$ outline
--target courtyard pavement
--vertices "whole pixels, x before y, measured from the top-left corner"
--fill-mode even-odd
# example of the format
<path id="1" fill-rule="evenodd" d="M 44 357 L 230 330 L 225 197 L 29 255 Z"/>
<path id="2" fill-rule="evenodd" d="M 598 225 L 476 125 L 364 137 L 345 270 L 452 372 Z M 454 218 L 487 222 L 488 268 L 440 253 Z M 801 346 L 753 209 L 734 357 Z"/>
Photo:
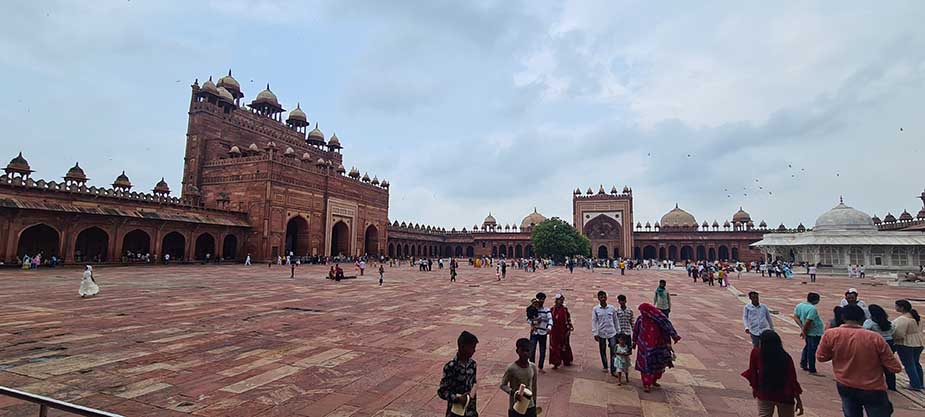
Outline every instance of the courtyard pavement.
<path id="1" fill-rule="evenodd" d="M 509 270 L 507 279 L 498 283 L 492 270 L 461 267 L 458 283 L 448 283 L 448 270 L 423 272 L 407 266 L 386 269 L 385 286 L 377 286 L 376 274 L 337 283 L 323 279 L 325 267 L 301 266 L 292 280 L 287 266 L 96 267 L 95 275 L 103 291 L 96 297 L 82 300 L 76 295 L 82 273 L 79 269 L 0 270 L 0 385 L 130 416 L 306 416 L 310 417 L 443 416 L 445 403 L 435 396 L 443 364 L 455 354 L 455 338 L 462 329 L 475 333 L 480 340 L 475 357 L 479 367 L 478 407 L 481 416 L 506 416 L 507 396 L 497 388 L 506 366 L 515 359 L 514 339 L 528 335 L 523 312 L 534 292 L 565 293 L 576 329 L 571 342 L 577 359 L 574 366 L 540 374 L 538 403 L 547 417 L 650 416 L 755 416 L 758 412 L 747 383 L 739 374 L 746 368 L 750 343 L 741 323 L 743 299 L 731 290 L 692 283 L 682 271 L 629 271 L 625 277 L 612 270 L 568 272 L 560 268 L 528 272 Z M 662 389 L 644 394 L 635 370 L 629 386 L 619 387 L 601 368 L 597 347 L 590 333 L 590 314 L 598 289 L 605 289 L 615 304 L 617 294 L 626 294 L 632 307 L 651 299 L 658 280 L 666 278 L 674 303 L 671 316 L 683 340 L 677 345 L 678 361 L 662 380 Z M 798 359 L 802 342 L 788 315 L 810 289 L 824 295 L 819 309 L 826 321 L 847 287 L 858 287 L 863 301 L 890 306 L 896 298 L 925 299 L 925 290 L 873 285 L 874 281 L 821 276 L 816 284 L 763 278 L 750 273 L 732 283 L 740 293 L 757 290 L 772 310 L 780 311 L 774 320 L 791 355 Z M 841 416 L 840 406 L 829 364 L 820 364 L 820 377 L 799 373 L 807 416 Z M 0 396 L 0 417 L 34 416 L 38 407 Z M 890 393 L 898 416 L 921 416 L 925 410 L 906 394 Z M 922 312 L 925 302 L 912 302 Z"/>

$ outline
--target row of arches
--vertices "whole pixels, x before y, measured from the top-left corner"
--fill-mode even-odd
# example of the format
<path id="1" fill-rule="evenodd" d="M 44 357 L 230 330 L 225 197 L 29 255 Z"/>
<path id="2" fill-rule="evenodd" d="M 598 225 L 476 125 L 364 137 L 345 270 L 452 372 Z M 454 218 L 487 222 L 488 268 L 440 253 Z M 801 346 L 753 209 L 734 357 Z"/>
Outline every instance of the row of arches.
<path id="1" fill-rule="evenodd" d="M 300 256 L 308 256 L 311 250 L 310 231 L 308 222 L 303 216 L 295 216 L 288 221 L 286 227 L 284 247 L 286 255 L 290 253 Z M 339 220 L 332 225 L 331 231 L 330 256 L 348 256 L 352 255 L 351 247 L 350 228 L 345 221 Z M 380 255 L 379 240 L 379 229 L 374 225 L 369 225 L 364 232 L 364 245 L 359 254 L 367 256 L 376 256 Z"/>
<path id="2" fill-rule="evenodd" d="M 57 229 L 47 224 L 41 223 L 26 228 L 20 233 L 15 254 L 20 260 L 24 255 L 34 256 L 41 252 L 46 259 L 54 256 L 62 259 L 64 254 L 60 253 L 62 235 Z M 77 232 L 73 248 L 73 262 L 107 262 L 116 260 L 110 258 L 110 234 L 100 227 L 92 226 Z M 129 252 L 154 255 L 152 248 L 152 237 L 146 230 L 134 229 L 125 234 L 122 239 L 121 253 L 115 255 L 119 258 Z M 159 258 L 168 253 L 174 259 L 184 259 L 187 249 L 187 238 L 179 232 L 174 231 L 162 236 Z M 203 232 L 198 235 L 194 242 L 193 260 L 204 260 L 208 254 L 212 259 L 218 255 L 215 236 L 208 232 Z M 238 237 L 230 233 L 222 239 L 222 257 L 226 259 L 237 259 Z"/>
<path id="3" fill-rule="evenodd" d="M 521 258 L 525 257 L 527 258 L 535 256 L 534 255 L 533 245 L 528 245 L 524 246 L 519 244 L 513 245 L 506 245 L 502 244 L 497 246 L 492 246 L 492 257 L 498 257 L 503 256 L 507 258 Z"/>
<path id="4" fill-rule="evenodd" d="M 683 245 L 679 247 L 674 245 L 658 247 L 651 245 L 646 245 L 641 248 L 636 246 L 634 249 L 634 257 L 637 259 L 651 259 L 681 261 L 687 260 L 708 261 L 720 261 L 739 260 L 739 252 L 738 248 L 721 245 L 717 247 L 698 245 L 696 247 L 689 245 Z"/>

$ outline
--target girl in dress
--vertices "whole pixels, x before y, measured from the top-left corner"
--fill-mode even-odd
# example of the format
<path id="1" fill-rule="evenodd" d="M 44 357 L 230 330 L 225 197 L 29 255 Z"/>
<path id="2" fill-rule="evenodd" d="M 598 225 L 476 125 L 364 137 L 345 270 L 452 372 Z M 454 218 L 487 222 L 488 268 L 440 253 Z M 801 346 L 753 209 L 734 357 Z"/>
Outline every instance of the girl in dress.
<path id="1" fill-rule="evenodd" d="M 630 361 L 630 356 L 632 349 L 630 345 L 629 336 L 625 334 L 617 334 L 617 346 L 614 358 L 614 366 L 618 380 L 618 385 L 623 385 L 623 378 L 625 375 L 626 383 L 629 383 L 629 378 L 628 374 Z"/>
<path id="2" fill-rule="evenodd" d="M 92 275 L 92 266 L 87 265 L 85 270 L 83 274 L 83 278 L 79 290 L 79 295 L 84 298 L 88 296 L 94 296 L 99 293 L 99 288 L 94 279 Z"/>

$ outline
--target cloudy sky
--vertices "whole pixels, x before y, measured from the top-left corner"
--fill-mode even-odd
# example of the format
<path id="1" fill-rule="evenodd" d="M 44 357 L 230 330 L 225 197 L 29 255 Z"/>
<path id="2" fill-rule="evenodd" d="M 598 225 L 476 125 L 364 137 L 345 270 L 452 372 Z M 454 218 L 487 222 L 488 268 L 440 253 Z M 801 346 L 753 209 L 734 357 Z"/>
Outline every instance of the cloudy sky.
<path id="1" fill-rule="evenodd" d="M 913 0 L 884 3 L 858 1 L 685 3 L 653 1 L 439 1 L 191 1 L 17 1 L 5 5 L 0 21 L 2 149 L 10 159 L 21 149 L 41 178 L 57 179 L 77 160 L 96 185 L 109 184 L 124 168 L 135 184 L 148 189 L 163 176 L 176 189 L 181 175 L 190 83 L 233 70 L 249 100 L 268 82 L 287 109 L 298 103 L 327 135 L 336 131 L 344 146 L 346 164 L 391 181 L 390 218 L 458 228 L 480 222 L 490 210 L 501 223 L 517 223 L 536 206 L 544 215 L 570 218 L 572 190 L 632 186 L 636 220 L 653 222 L 677 203 L 701 221 L 726 220 L 739 206 L 771 224 L 810 224 L 844 195 L 846 203 L 875 215 L 921 209 L 915 197 L 925 188 L 922 101 L 925 96 L 925 3 Z"/>

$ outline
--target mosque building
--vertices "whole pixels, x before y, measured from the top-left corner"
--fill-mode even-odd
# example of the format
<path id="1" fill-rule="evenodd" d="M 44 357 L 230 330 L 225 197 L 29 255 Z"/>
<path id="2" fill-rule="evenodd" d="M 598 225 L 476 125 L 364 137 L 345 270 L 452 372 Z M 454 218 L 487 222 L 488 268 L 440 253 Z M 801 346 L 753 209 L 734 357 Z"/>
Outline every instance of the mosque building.
<path id="1" fill-rule="evenodd" d="M 459 230 L 389 220 L 389 181 L 344 164 L 343 143 L 335 133 L 328 138 L 298 103 L 288 113 L 268 84 L 246 105 L 241 85 L 230 72 L 216 81 L 194 82 L 191 87 L 183 173 L 178 197 L 163 178 L 149 191 L 139 190 L 124 170 L 110 185 L 90 185 L 91 168 L 75 163 L 60 180 L 33 178 L 34 171 L 21 152 L 11 160 L 0 177 L 0 261 L 10 264 L 28 255 L 54 256 L 66 262 L 128 262 L 139 254 L 185 262 L 208 259 L 242 260 L 249 255 L 256 261 L 287 255 L 306 256 L 473 257 L 486 256 L 515 258 L 535 256 L 531 236 L 533 228 L 547 219 L 535 208 L 518 222 L 500 223 L 491 213 L 479 224 Z M 757 261 L 769 256 L 835 265 L 858 264 L 897 269 L 925 261 L 925 207 L 914 217 L 904 210 L 898 219 L 888 213 L 883 220 L 841 205 L 819 218 L 813 231 L 802 227 L 769 229 L 764 220 L 757 225 L 741 207 L 729 220 L 698 223 L 694 216 L 677 205 L 653 224 L 634 221 L 632 189 L 611 187 L 608 193 L 602 184 L 596 191 L 576 189 L 572 195 L 572 224 L 590 240 L 593 257 L 675 260 L 722 260 Z"/>

